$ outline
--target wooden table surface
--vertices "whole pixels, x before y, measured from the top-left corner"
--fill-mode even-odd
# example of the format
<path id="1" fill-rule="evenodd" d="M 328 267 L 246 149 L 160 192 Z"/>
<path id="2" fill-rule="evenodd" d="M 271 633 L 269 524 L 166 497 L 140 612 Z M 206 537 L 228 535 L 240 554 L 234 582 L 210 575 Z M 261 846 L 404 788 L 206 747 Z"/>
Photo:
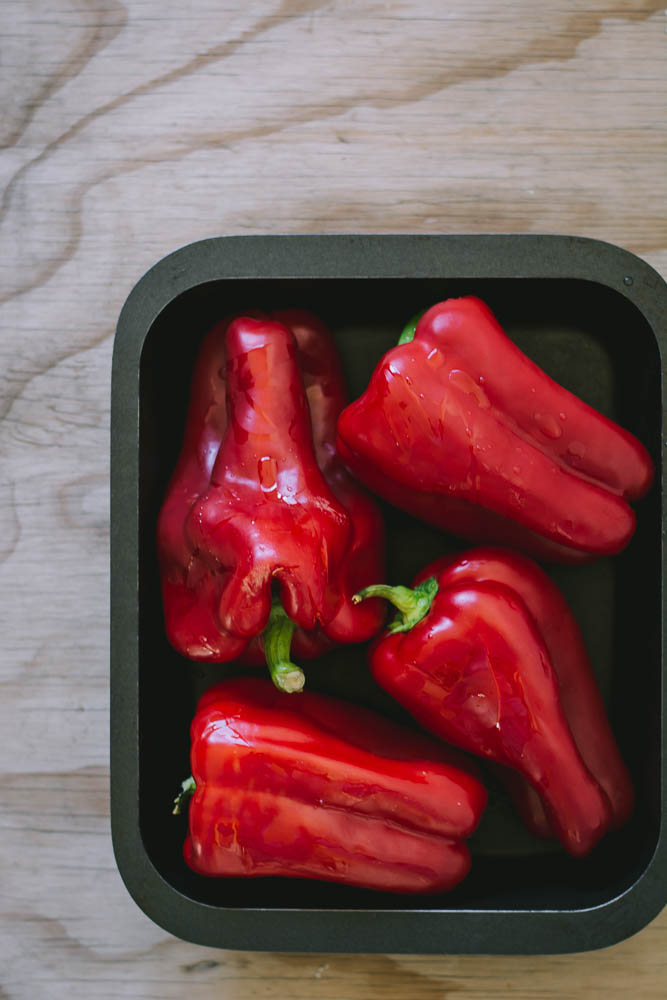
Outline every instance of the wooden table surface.
<path id="1" fill-rule="evenodd" d="M 2 185 L 0 279 L 0 600 L 3 611 L 1 681 L 2 783 L 0 998 L 44 998 L 360 998 L 518 998 L 664 996 L 667 990 L 667 911 L 630 940 L 601 952 L 559 957 L 425 957 L 250 954 L 198 947 L 179 941 L 152 924 L 129 898 L 115 866 L 109 831 L 108 526 L 110 367 L 115 320 L 131 287 L 154 261 L 181 245 L 207 236 L 234 233 L 392 232 L 442 233 L 559 232 L 596 237 L 626 246 L 666 275 L 665 4 L 643 0 L 561 0 L 556 6 L 528 0 L 471 0 L 467 3 L 282 0 L 243 3 L 217 0 L 3 0 L 1 53 Z"/>

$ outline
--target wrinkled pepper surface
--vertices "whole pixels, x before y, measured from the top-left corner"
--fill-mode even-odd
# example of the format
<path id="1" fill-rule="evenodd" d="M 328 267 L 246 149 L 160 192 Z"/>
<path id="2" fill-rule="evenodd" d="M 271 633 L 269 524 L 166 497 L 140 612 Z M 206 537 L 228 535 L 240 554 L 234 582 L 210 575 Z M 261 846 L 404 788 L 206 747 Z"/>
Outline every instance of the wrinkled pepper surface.
<path id="1" fill-rule="evenodd" d="M 373 677 L 429 731 L 458 747 L 509 768 L 507 784 L 527 825 L 539 836 L 555 835 L 573 856 L 587 854 L 605 832 L 626 822 L 633 808 L 633 786 L 614 739 L 577 624 L 562 595 L 544 572 L 527 558 L 503 549 L 480 548 L 430 564 L 417 576 L 413 588 L 380 586 L 367 588 L 358 596 L 385 596 L 400 609 L 395 620 L 371 648 L 370 661 Z"/>
<path id="2" fill-rule="evenodd" d="M 351 471 L 373 491 L 422 520 L 473 541 L 506 544 L 547 560 L 575 562 L 618 552 L 628 543 L 635 529 L 635 516 L 628 502 L 644 495 L 651 485 L 653 470 L 650 457 L 640 441 L 552 380 L 510 341 L 489 309 L 479 298 L 466 297 L 439 302 L 406 328 L 398 344 L 381 359 L 364 394 L 342 412 L 338 426 L 338 449 Z"/>
<path id="3" fill-rule="evenodd" d="M 303 685 L 303 674 L 289 656 L 313 657 L 338 642 L 361 642 L 377 632 L 384 618 L 380 601 L 361 615 L 350 599 L 357 588 L 385 570 L 382 518 L 374 501 L 354 483 L 335 453 L 335 422 L 345 402 L 340 364 L 330 333 L 313 315 L 291 310 L 268 318 L 259 313 L 220 322 L 205 338 L 196 361 L 183 446 L 159 516 L 158 540 L 166 630 L 171 644 L 187 658 L 220 662 L 239 658 L 255 664 L 267 656 L 275 683 L 293 691 Z M 280 596 L 270 593 L 274 579 L 280 584 Z"/>
<path id="4" fill-rule="evenodd" d="M 184 848 L 185 861 L 196 873 L 212 876 L 284 876 L 318 879 L 395 892 L 428 893 L 448 890 L 460 882 L 470 870 L 470 855 L 464 839 L 474 831 L 486 803 L 486 790 L 453 752 L 366 709 L 309 691 L 291 697 L 262 679 L 244 678 L 225 681 L 211 688 L 201 697 L 191 728 L 192 780 L 183 785 L 193 795 L 189 805 L 189 831 Z"/>

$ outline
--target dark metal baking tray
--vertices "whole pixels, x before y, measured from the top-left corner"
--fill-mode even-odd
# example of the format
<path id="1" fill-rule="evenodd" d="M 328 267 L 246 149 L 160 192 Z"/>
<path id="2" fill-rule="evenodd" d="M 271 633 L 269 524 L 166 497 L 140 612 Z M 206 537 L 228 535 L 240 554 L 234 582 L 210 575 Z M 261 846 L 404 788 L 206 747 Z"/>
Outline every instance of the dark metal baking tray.
<path id="1" fill-rule="evenodd" d="M 667 898 L 667 852 L 664 836 L 663 617 L 662 484 L 663 421 L 661 355 L 665 345 L 665 282 L 645 262 L 619 248 L 593 240 L 560 236 L 339 236 L 218 237 L 184 247 L 157 263 L 133 288 L 119 318 L 113 358 L 111 481 L 111 813 L 114 848 L 121 875 L 139 906 L 158 924 L 184 939 L 222 948 L 276 951 L 443 953 L 545 953 L 583 951 L 609 945 L 639 930 L 659 912 Z M 587 859 L 573 860 L 556 847 L 530 837 L 489 775 L 490 804 L 471 844 L 474 868 L 455 892 L 431 898 L 394 896 L 309 880 L 201 878 L 186 868 L 181 852 L 186 820 L 170 816 L 170 804 L 188 768 L 189 725 L 198 694 L 214 680 L 241 671 L 233 665 L 203 666 L 184 661 L 169 646 L 164 635 L 155 547 L 155 521 L 180 446 L 192 365 L 200 340 L 213 322 L 236 309 L 310 308 L 327 322 L 339 343 L 353 399 L 362 391 L 377 360 L 395 342 L 405 320 L 425 306 L 462 293 L 484 298 L 520 347 L 558 381 L 638 436 L 650 450 L 657 469 L 653 490 L 637 505 L 638 531 L 624 553 L 580 567 L 548 567 L 572 605 L 583 630 L 617 738 L 633 774 L 638 806 L 628 827 L 607 836 Z M 412 725 L 369 676 L 363 647 L 344 647 L 308 667 L 310 687 L 351 698 Z M 465 543 L 444 535 L 385 505 L 391 580 L 407 582 L 415 570 L 441 552 L 465 548 Z"/>

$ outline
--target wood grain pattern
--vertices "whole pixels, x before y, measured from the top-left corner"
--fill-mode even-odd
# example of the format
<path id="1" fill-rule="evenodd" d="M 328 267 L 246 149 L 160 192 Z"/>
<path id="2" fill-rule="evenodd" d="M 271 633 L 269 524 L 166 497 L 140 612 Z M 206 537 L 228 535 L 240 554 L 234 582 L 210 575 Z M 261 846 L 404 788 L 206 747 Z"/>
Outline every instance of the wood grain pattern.
<path id="1" fill-rule="evenodd" d="M 191 6 L 175 0 L 5 0 L 2 9 L 0 207 L 0 595 L 5 621 L 0 679 L 3 891 L 0 906 L 0 998 L 251 998 L 465 998 L 594 996 L 662 998 L 667 990 L 667 914 L 625 943 L 592 955 L 532 958 L 253 955 L 201 948 L 173 939 L 143 916 L 122 886 L 111 851 L 108 810 L 108 452 L 110 358 L 115 321 L 130 287 L 153 262 L 179 245 L 214 234 L 278 232 L 570 232 L 622 244 L 667 274 L 664 6 L 647 0 L 563 0 L 556 7 L 527 0 L 472 0 L 468 3 L 272 0 L 243 4 L 202 0 Z"/>

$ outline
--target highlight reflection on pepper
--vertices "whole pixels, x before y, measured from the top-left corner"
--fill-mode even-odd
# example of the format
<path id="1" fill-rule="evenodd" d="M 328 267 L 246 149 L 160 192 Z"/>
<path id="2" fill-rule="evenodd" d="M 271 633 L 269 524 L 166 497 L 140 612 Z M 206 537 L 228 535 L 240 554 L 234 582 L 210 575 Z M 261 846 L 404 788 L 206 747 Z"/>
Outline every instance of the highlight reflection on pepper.
<path id="1" fill-rule="evenodd" d="M 379 601 L 363 608 L 352 605 L 354 591 L 384 573 L 384 536 L 382 519 L 376 503 L 350 477 L 335 450 L 336 420 L 346 401 L 342 371 L 333 338 L 316 316 L 291 309 L 268 318 L 258 313 L 218 324 L 205 338 L 196 362 L 183 447 L 157 522 L 166 634 L 177 651 L 191 659 L 223 662 L 240 658 L 249 663 L 267 662 L 275 684 L 293 692 L 303 686 L 304 674 L 290 656 L 311 658 L 340 642 L 361 642 L 378 632 L 384 617 Z"/>
<path id="2" fill-rule="evenodd" d="M 380 360 L 363 395 L 344 410 L 338 422 L 338 450 L 356 478 L 394 505 L 439 528 L 476 542 L 507 544 L 543 559 L 575 562 L 619 552 L 631 539 L 636 523 L 629 501 L 641 498 L 650 487 L 653 473 L 652 461 L 640 441 L 550 379 L 510 341 L 488 307 L 476 297 L 463 297 L 438 303 L 407 326 L 397 345 Z"/>
<path id="3" fill-rule="evenodd" d="M 364 708 L 311 692 L 290 695 L 277 691 L 267 680 L 239 678 L 218 683 L 201 697 L 191 729 L 192 780 L 186 782 L 176 810 L 184 809 L 184 800 L 191 795 L 184 855 L 188 865 L 200 874 L 211 876 L 283 876 L 320 879 L 387 891 L 407 893 L 431 893 L 450 890 L 468 874 L 471 859 L 464 841 L 478 825 L 487 795 L 474 773 L 474 768 L 454 751 L 393 723 Z"/>
<path id="4" fill-rule="evenodd" d="M 633 807 L 633 789 L 626 766 L 619 754 L 576 621 L 560 592 L 542 570 L 525 556 L 498 548 L 479 548 L 433 562 L 418 574 L 413 589 L 383 585 L 367 587 L 357 597 L 384 596 L 398 607 L 397 619 L 370 649 L 370 663 L 374 678 L 428 730 L 449 743 L 504 766 L 499 772 L 531 831 L 541 836 L 556 836 L 572 855 L 585 855 L 608 830 L 627 822 Z"/>

